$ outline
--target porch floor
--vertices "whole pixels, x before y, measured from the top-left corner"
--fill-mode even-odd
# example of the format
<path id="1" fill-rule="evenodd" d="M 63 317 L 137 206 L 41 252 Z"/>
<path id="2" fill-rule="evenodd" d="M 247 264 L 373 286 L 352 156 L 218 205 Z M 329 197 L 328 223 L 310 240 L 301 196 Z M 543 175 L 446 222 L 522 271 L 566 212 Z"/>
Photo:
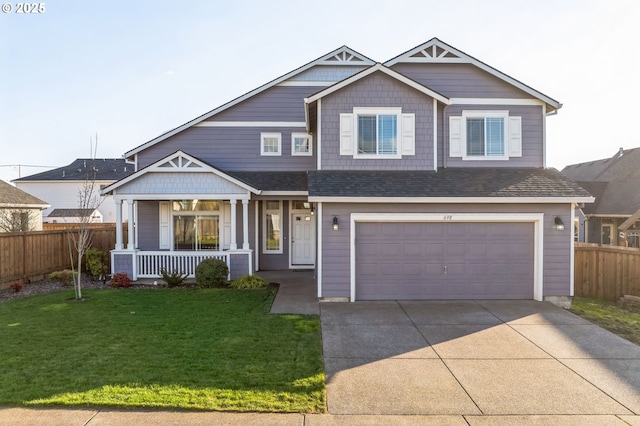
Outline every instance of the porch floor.
<path id="1" fill-rule="evenodd" d="M 287 270 L 283 271 L 260 271 L 255 273 L 267 281 L 280 284 L 278 292 L 271 308 L 271 313 L 303 314 L 304 315 L 319 315 L 319 301 L 317 295 L 317 288 L 316 281 L 314 277 L 314 271 L 302 270 L 298 271 L 294 270 Z"/>

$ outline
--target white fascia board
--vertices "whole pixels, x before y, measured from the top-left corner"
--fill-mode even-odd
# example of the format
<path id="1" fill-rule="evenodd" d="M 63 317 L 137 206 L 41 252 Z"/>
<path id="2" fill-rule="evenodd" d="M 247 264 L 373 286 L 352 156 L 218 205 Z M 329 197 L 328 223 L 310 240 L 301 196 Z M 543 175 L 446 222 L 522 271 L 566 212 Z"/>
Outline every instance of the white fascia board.
<path id="1" fill-rule="evenodd" d="M 212 173 L 219 177 L 228 181 L 254 194 L 259 195 L 261 191 L 246 184 L 219 170 L 214 168 L 203 162 L 180 150 L 178 150 L 133 174 L 112 184 L 100 191 L 101 195 L 109 195 L 109 192 L 113 191 L 122 186 L 150 172 L 164 172 L 203 173 Z M 180 168 L 176 169 L 160 168 L 159 165 L 164 163 L 174 156 L 183 156 L 193 163 L 201 166 L 201 169 Z"/>
<path id="2" fill-rule="evenodd" d="M 0 203 L 0 208 L 11 209 L 40 209 L 44 210 L 49 208 L 52 206 L 48 204 L 24 204 L 4 203 Z"/>
<path id="3" fill-rule="evenodd" d="M 451 103 L 449 99 L 442 95 L 415 81 L 391 69 L 380 63 L 377 63 L 369 68 L 360 72 L 309 97 L 304 99 L 305 103 L 311 103 L 321 98 L 337 91 L 378 71 L 382 72 L 395 79 L 447 105 Z"/>
<path id="4" fill-rule="evenodd" d="M 450 100 L 452 105 L 498 105 L 521 106 L 536 106 L 545 105 L 545 103 L 538 99 L 512 98 L 451 98 Z"/>
<path id="5" fill-rule="evenodd" d="M 238 104 L 249 98 L 281 83 L 288 79 L 309 69 L 319 64 L 341 52 L 346 52 L 363 60 L 358 64 L 366 66 L 374 63 L 373 61 L 345 46 L 343 46 L 329 53 L 271 81 L 235 99 L 212 110 L 169 131 L 129 151 L 124 154 L 125 159 L 129 157 L 184 130 L 209 118 Z"/>
<path id="6" fill-rule="evenodd" d="M 385 62 L 384 65 L 390 67 L 398 63 L 405 62 L 425 62 L 419 58 L 409 58 L 413 55 L 434 44 L 441 48 L 449 51 L 461 58 L 459 59 L 445 59 L 432 62 L 463 63 L 469 63 L 504 81 L 533 96 L 541 100 L 555 109 L 560 109 L 563 104 L 541 93 L 519 81 L 486 64 L 463 52 L 447 44 L 436 38 L 434 38 L 400 55 Z"/>
<path id="7" fill-rule="evenodd" d="M 183 200 L 187 199 L 210 200 L 250 200 L 252 196 L 248 193 L 242 194 L 237 194 L 223 193 L 219 194 L 211 193 L 204 194 L 200 193 L 195 194 L 189 193 L 152 194 L 119 194 L 115 193 L 113 196 L 114 201 L 118 202 L 128 200 Z"/>
<path id="8" fill-rule="evenodd" d="M 351 220 L 357 222 L 497 222 L 524 222 L 541 221 L 545 218 L 543 213 L 446 213 L 351 213 Z"/>
<path id="9" fill-rule="evenodd" d="M 309 201 L 314 202 L 349 203 L 383 203 L 406 204 L 431 203 L 436 204 L 466 204 L 470 203 L 489 204 L 525 204 L 529 203 L 538 204 L 554 204 L 571 203 L 594 202 L 594 197 L 332 197 L 310 196 Z"/>
<path id="10" fill-rule="evenodd" d="M 296 122 L 274 121 L 205 121 L 194 125 L 193 127 L 262 127 L 284 127 L 303 128 L 306 126 L 306 122 Z"/>

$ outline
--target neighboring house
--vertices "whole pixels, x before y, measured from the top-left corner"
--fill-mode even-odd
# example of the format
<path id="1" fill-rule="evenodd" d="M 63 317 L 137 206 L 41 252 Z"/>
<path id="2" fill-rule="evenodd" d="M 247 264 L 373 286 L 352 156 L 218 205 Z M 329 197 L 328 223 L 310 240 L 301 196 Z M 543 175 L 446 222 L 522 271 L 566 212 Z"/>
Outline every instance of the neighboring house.
<path id="1" fill-rule="evenodd" d="M 618 152 L 611 158 L 571 165 L 564 168 L 561 172 L 578 183 L 595 197 L 595 203 L 585 205 L 582 209 L 585 219 L 579 223 L 580 236 L 579 241 L 608 245 L 614 245 L 640 248 L 640 148 L 626 149 L 620 148 Z"/>
<path id="2" fill-rule="evenodd" d="M 87 223 L 103 223 L 103 217 L 98 209 L 84 209 L 77 208 L 73 209 L 54 209 L 47 217 L 47 223 L 78 223 L 82 222 Z"/>
<path id="3" fill-rule="evenodd" d="M 0 180 L 0 232 L 10 232 L 33 231 L 42 230 L 42 211 L 48 208 L 49 204 L 36 197 L 21 190 L 6 182 Z"/>
<path id="4" fill-rule="evenodd" d="M 126 272 L 134 278 L 157 277 L 161 266 L 190 273 L 201 258 L 214 256 L 229 262 L 232 279 L 257 270 L 316 269 L 319 298 L 353 300 L 384 299 L 552 299 L 566 301 L 573 293 L 573 239 L 569 224 L 573 223 L 576 204 L 594 201 L 590 194 L 554 169 L 545 169 L 545 120 L 562 106 L 559 102 L 435 38 L 382 64 L 344 46 L 125 153 L 125 158 L 136 163 L 136 172 L 104 189 L 119 205 L 130 204 L 128 242 L 118 233 L 112 256 L 113 272 Z"/>
<path id="5" fill-rule="evenodd" d="M 134 170 L 134 165 L 128 163 L 123 159 L 77 159 L 69 165 L 40 173 L 13 180 L 17 187 L 37 197 L 47 199 L 51 206 L 43 214 L 45 222 L 61 224 L 62 220 L 49 216 L 54 209 L 78 209 L 79 203 L 79 193 L 83 188 L 85 184 L 95 178 L 95 195 L 101 204 L 98 208 L 103 221 L 109 223 L 116 223 L 116 217 L 115 213 L 116 207 L 112 196 L 100 196 L 100 189 L 132 174 Z"/>

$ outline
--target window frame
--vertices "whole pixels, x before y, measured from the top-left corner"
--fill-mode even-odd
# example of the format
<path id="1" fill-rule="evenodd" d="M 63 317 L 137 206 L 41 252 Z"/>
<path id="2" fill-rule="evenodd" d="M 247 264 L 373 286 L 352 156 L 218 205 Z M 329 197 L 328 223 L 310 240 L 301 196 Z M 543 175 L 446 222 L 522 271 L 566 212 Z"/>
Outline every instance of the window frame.
<path id="1" fill-rule="evenodd" d="M 463 123 L 461 125 L 462 138 L 461 143 L 463 151 L 462 156 L 462 160 L 479 161 L 496 161 L 509 160 L 509 137 L 508 133 L 509 117 L 509 110 L 462 110 Z M 468 145 L 467 124 L 469 119 L 484 119 L 484 130 L 485 134 L 484 141 L 484 155 L 468 155 Z M 486 135 L 488 118 L 503 118 L 502 129 L 502 155 L 487 155 L 487 140 Z"/>
<path id="2" fill-rule="evenodd" d="M 313 138 L 311 134 L 303 132 L 293 132 L 291 135 L 291 156 L 313 156 Z M 295 142 L 297 138 L 302 138 L 308 140 L 308 145 L 309 149 L 308 152 L 296 152 L 296 147 Z"/>
<path id="3" fill-rule="evenodd" d="M 260 132 L 260 152 L 261 156 L 282 156 L 282 134 L 278 132 Z M 271 138 L 277 138 L 277 152 L 265 151 L 265 143 L 266 139 L 270 139 Z"/>
<path id="4" fill-rule="evenodd" d="M 384 108 L 376 107 L 357 107 L 353 109 L 353 140 L 353 158 L 362 159 L 402 159 L 401 148 L 402 144 L 401 140 L 402 134 L 402 107 L 388 107 Z M 396 150 L 395 154 L 359 153 L 359 136 L 358 132 L 359 128 L 358 121 L 360 116 L 371 116 L 376 115 L 376 151 L 379 151 L 378 130 L 379 121 L 378 117 L 382 115 L 391 115 L 396 117 L 396 125 L 395 146 Z"/>
<path id="5" fill-rule="evenodd" d="M 170 251 L 211 252 L 218 252 L 223 251 L 223 217 L 222 200 L 208 200 L 181 199 L 179 200 L 173 200 L 169 201 L 170 240 Z M 194 217 L 195 228 L 195 232 L 194 236 L 195 240 L 193 250 L 176 248 L 176 243 L 175 236 L 176 231 L 175 226 L 176 217 L 187 217 Z M 201 234 L 198 219 L 208 217 L 216 217 L 218 221 L 218 249 L 204 249 L 198 244 L 198 239 Z M 179 210 L 175 208 L 175 203 L 193 203 L 194 201 L 211 202 L 216 202 L 218 210 L 200 210 L 195 208 L 191 209 Z"/>
<path id="6" fill-rule="evenodd" d="M 262 254 L 283 254 L 283 245 L 284 241 L 283 234 L 283 204 L 282 200 L 264 200 L 262 204 Z M 275 211 L 279 216 L 279 221 L 278 225 L 280 230 L 279 243 L 279 249 L 273 250 L 268 249 L 267 244 L 268 237 L 267 234 L 267 214 L 273 214 Z M 278 209 L 268 209 L 267 207 L 269 202 L 278 202 Z"/>

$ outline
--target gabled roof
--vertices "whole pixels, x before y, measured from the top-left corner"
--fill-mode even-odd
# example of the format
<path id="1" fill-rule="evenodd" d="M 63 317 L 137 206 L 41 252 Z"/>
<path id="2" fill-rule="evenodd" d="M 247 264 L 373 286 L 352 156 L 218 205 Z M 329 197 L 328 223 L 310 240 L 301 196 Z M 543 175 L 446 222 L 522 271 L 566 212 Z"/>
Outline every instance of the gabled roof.
<path id="1" fill-rule="evenodd" d="M 498 70 L 479 60 L 443 42 L 437 38 L 432 39 L 409 50 L 385 62 L 386 66 L 390 67 L 398 63 L 466 63 L 471 64 L 537 98 L 544 102 L 550 107 L 548 112 L 562 108 L 561 103 Z"/>
<path id="2" fill-rule="evenodd" d="M 100 192 L 104 195 L 110 194 L 118 188 L 150 172 L 179 172 L 202 173 L 211 173 L 237 185 L 246 190 L 255 194 L 260 194 L 259 190 L 239 180 L 204 161 L 182 151 L 179 150 L 151 164 L 123 179 L 108 186 Z"/>
<path id="3" fill-rule="evenodd" d="M 480 202 L 515 202 L 520 203 L 533 202 L 592 202 L 592 197 L 588 192 L 554 169 L 530 168 L 443 168 L 436 171 L 310 171 L 308 179 L 310 201 L 334 201 L 357 202 L 361 200 L 377 202 L 383 199 L 411 202 L 453 202 L 457 200 L 468 203 L 472 199 L 476 199 Z"/>
<path id="4" fill-rule="evenodd" d="M 28 193 L 23 191 L 8 183 L 0 180 L 0 208 L 34 208 L 45 209 L 50 207 L 50 205 L 38 198 Z"/>
<path id="5" fill-rule="evenodd" d="M 116 181 L 134 173 L 134 165 L 126 163 L 124 159 L 120 158 L 86 159 L 80 158 L 66 166 L 28 176 L 13 180 L 13 182 L 57 181 L 84 181 L 95 178 L 98 181 Z"/>
<path id="6" fill-rule="evenodd" d="M 48 214 L 47 217 L 88 217 L 94 214 L 98 209 L 85 208 L 87 209 L 75 208 L 58 208 L 60 209 L 55 209 Z"/>
<path id="7" fill-rule="evenodd" d="M 221 112 L 284 81 L 317 65 L 328 65 L 332 66 L 351 65 L 363 65 L 368 66 L 374 64 L 374 61 L 346 46 L 341 47 L 318 58 L 247 93 L 200 116 L 169 131 L 125 153 L 124 157 L 128 158 L 139 152 L 176 134 Z"/>
<path id="8" fill-rule="evenodd" d="M 592 206 L 586 206 L 584 210 L 585 214 L 602 216 L 609 215 L 631 215 L 640 209 L 640 148 L 626 150 L 621 149 L 613 156 L 609 158 L 566 166 L 561 172 L 586 188 L 596 197 L 596 204 Z"/>
<path id="9" fill-rule="evenodd" d="M 309 97 L 304 99 L 306 105 L 316 101 L 321 98 L 337 91 L 376 72 L 381 72 L 439 101 L 447 105 L 451 103 L 449 99 L 443 95 L 395 71 L 380 63 L 376 63 L 376 64 L 339 82 L 334 84 L 327 88 L 320 91 Z"/>

